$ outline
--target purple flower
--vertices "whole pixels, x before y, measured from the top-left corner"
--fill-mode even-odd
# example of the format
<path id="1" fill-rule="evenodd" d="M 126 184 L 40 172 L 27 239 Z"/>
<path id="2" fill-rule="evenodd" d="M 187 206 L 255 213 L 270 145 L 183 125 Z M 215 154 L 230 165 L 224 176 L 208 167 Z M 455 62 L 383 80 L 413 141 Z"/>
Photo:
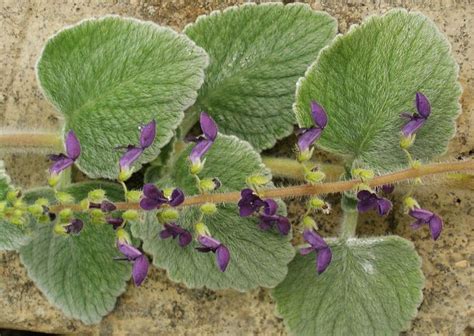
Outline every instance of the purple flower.
<path id="1" fill-rule="evenodd" d="M 120 227 L 121 227 L 124 221 L 123 218 L 107 217 L 106 220 L 107 223 L 112 225 L 114 230 L 116 230 Z"/>
<path id="2" fill-rule="evenodd" d="M 205 155 L 212 145 L 215 140 L 217 136 L 218 130 L 217 125 L 213 119 L 206 113 L 203 111 L 200 115 L 200 123 L 203 135 L 189 140 L 196 142 L 196 144 L 191 151 L 189 158 L 192 163 L 196 165 L 200 165 L 202 157 Z"/>
<path id="3" fill-rule="evenodd" d="M 313 100 L 311 103 L 311 112 L 313 120 L 316 126 L 309 128 L 303 128 L 299 129 L 298 134 L 299 135 L 298 142 L 298 147 L 300 152 L 304 152 L 308 150 L 319 137 L 321 136 L 322 132 L 326 126 L 328 121 L 327 115 L 323 107 Z"/>
<path id="4" fill-rule="evenodd" d="M 184 202 L 185 197 L 183 191 L 177 188 L 173 190 L 170 197 L 168 198 L 165 196 L 163 191 L 158 188 L 153 184 L 145 184 L 143 190 L 144 197 L 140 202 L 140 207 L 145 210 L 152 210 L 156 208 L 160 208 L 162 205 L 167 204 L 173 207 L 177 206 Z"/>
<path id="5" fill-rule="evenodd" d="M 133 263 L 132 271 L 132 275 L 134 282 L 136 286 L 140 286 L 146 277 L 148 272 L 149 264 L 148 258 L 140 251 L 132 245 L 126 243 L 122 243 L 118 242 L 118 247 L 120 251 L 127 259 Z"/>
<path id="6" fill-rule="evenodd" d="M 81 147 L 79 142 L 74 132 L 75 131 L 70 130 L 67 135 L 65 143 L 66 149 L 66 154 L 61 153 L 56 155 L 57 154 L 50 155 L 48 156 L 50 160 L 55 163 L 50 167 L 50 173 L 56 175 L 67 168 L 74 164 L 74 163 L 80 155 L 81 151 Z"/>
<path id="7" fill-rule="evenodd" d="M 71 234 L 71 233 L 76 234 L 80 233 L 80 232 L 83 228 L 83 221 L 79 219 L 72 219 L 70 223 L 64 227 L 66 231 L 66 233 Z"/>
<path id="8" fill-rule="evenodd" d="M 443 222 L 441 218 L 436 214 L 428 210 L 420 208 L 414 208 L 409 211 L 410 216 L 416 219 L 416 221 L 410 225 L 414 229 L 418 229 L 424 225 L 427 224 L 429 227 L 433 240 L 437 240 L 439 237 L 443 226 Z"/>
<path id="9" fill-rule="evenodd" d="M 206 235 L 198 235 L 198 241 L 202 246 L 195 248 L 200 252 L 205 252 L 203 253 L 211 252 L 215 253 L 216 257 L 216 261 L 219 268 L 223 273 L 226 269 L 230 260 L 230 253 L 227 247 L 220 242 L 214 238 Z"/>
<path id="10" fill-rule="evenodd" d="M 126 151 L 119 160 L 119 164 L 121 171 L 125 171 L 129 170 L 130 166 L 138 159 L 145 149 L 151 146 L 155 138 L 156 134 L 156 123 L 154 119 L 151 122 L 145 125 L 140 128 L 140 146 L 129 145 L 126 147 Z M 123 148 L 122 146 L 117 148 Z"/>
<path id="11" fill-rule="evenodd" d="M 184 247 L 188 245 L 192 241 L 192 237 L 191 233 L 187 230 L 174 223 L 169 223 L 171 224 L 164 224 L 164 228 L 165 229 L 160 232 L 160 236 L 162 239 L 166 239 L 172 237 L 174 240 L 177 236 L 178 238 L 178 244 L 182 247 Z"/>
<path id="12" fill-rule="evenodd" d="M 330 248 L 322 238 L 313 230 L 308 229 L 304 231 L 303 236 L 305 241 L 310 244 L 310 247 L 301 248 L 300 253 L 302 255 L 306 255 L 314 251 L 315 251 L 317 255 L 316 266 L 318 274 L 320 274 L 324 272 L 330 263 L 332 259 L 332 252 Z"/>
<path id="13" fill-rule="evenodd" d="M 376 188 L 378 189 L 376 190 L 380 190 L 384 193 L 387 194 L 391 194 L 394 190 L 395 186 L 392 184 L 386 184 Z"/>
<path id="14" fill-rule="evenodd" d="M 260 210 L 261 207 L 265 206 L 265 202 L 261 198 L 255 194 L 253 190 L 246 188 L 241 191 L 241 198 L 238 203 L 240 216 L 243 217 L 247 217 Z"/>
<path id="15" fill-rule="evenodd" d="M 376 210 L 381 217 L 386 214 L 391 210 L 392 204 L 388 199 L 381 197 L 377 196 L 376 194 L 366 190 L 362 190 L 357 193 L 358 202 L 357 206 L 358 212 L 366 212 L 372 210 Z"/>
<path id="16" fill-rule="evenodd" d="M 406 119 L 409 121 L 403 126 L 402 131 L 403 135 L 406 137 L 412 136 L 418 129 L 422 127 L 428 118 L 431 113 L 431 108 L 429 100 L 421 92 L 417 92 L 415 102 L 416 108 L 418 113 L 411 115 L 408 113 L 402 113 L 401 117 Z"/>
<path id="17" fill-rule="evenodd" d="M 100 203 L 101 204 L 92 202 L 89 204 L 89 208 L 93 209 L 93 208 L 97 209 L 101 209 L 102 212 L 111 212 L 117 209 L 116 208 L 116 207 L 112 202 L 105 200 Z"/>
<path id="18" fill-rule="evenodd" d="M 279 232 L 283 235 L 288 235 L 291 227 L 288 218 L 276 214 L 278 208 L 278 204 L 274 200 L 270 199 L 267 199 L 263 202 L 265 203 L 263 212 L 260 216 L 260 222 L 259 227 L 263 230 L 268 230 L 272 228 L 274 224 L 276 224 Z"/>

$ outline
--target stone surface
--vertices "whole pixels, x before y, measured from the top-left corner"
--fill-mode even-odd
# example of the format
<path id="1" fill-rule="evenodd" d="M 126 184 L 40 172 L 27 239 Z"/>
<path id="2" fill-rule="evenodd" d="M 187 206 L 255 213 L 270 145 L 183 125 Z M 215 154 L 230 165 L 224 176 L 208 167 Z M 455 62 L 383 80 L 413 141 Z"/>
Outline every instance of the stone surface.
<path id="1" fill-rule="evenodd" d="M 179 335 L 286 335 L 282 320 L 274 316 L 274 305 L 265 289 L 244 293 L 229 291 L 213 292 L 205 289 L 191 290 L 170 282 L 163 271 L 153 270 L 149 278 L 140 289 L 132 287 L 119 299 L 116 310 L 96 326 L 87 326 L 63 316 L 60 311 L 51 306 L 27 276 L 15 253 L 0 253 L 0 328 L 24 329 L 60 333 L 115 335 L 172 334 Z M 112 1 L 45 1 L 3 0 L 0 6 L 0 119 L 0 128 L 57 130 L 61 125 L 61 118 L 44 99 L 35 80 L 34 65 L 44 43 L 49 36 L 64 26 L 88 17 L 112 13 L 150 20 L 179 30 L 200 15 L 236 2 L 230 1 L 149 1 L 132 0 Z M 472 285 L 474 256 L 474 203 L 472 183 L 463 185 L 449 185 L 438 179 L 433 179 L 415 193 L 422 206 L 438 210 L 445 220 L 445 229 L 438 242 L 431 242 L 427 230 L 411 231 L 408 226 L 410 220 L 403 215 L 399 201 L 391 216 L 384 220 L 371 216 L 361 216 L 358 234 L 363 235 L 395 233 L 413 241 L 423 259 L 423 268 L 426 278 L 423 303 L 408 335 L 468 335 L 474 333 L 474 289 Z M 399 6 L 420 11 L 432 18 L 453 45 L 453 53 L 460 66 L 460 79 L 464 89 L 462 100 L 463 112 L 458 121 L 458 131 L 442 161 L 472 157 L 474 153 L 474 48 L 472 40 L 474 33 L 474 6 L 470 0 L 452 1 L 400 1 L 376 1 L 366 4 L 356 1 L 311 1 L 315 9 L 326 10 L 338 19 L 340 31 L 345 32 L 353 24 L 359 23 L 367 15 L 384 12 L 390 8 Z M 47 163 L 43 155 L 20 153 L 5 155 L 0 151 L 14 182 L 24 188 L 45 184 Z M 335 206 L 334 213 L 321 219 L 321 227 L 326 234 L 335 234 L 340 212 L 339 206 Z M 286 156 L 290 155 L 293 139 L 281 143 L 271 152 Z M 295 201 L 289 205 L 291 218 L 296 223 L 301 212 L 301 202 Z M 401 186 L 393 196 L 398 201 L 407 190 Z M 340 199 L 331 196 L 332 203 L 337 204 Z"/>

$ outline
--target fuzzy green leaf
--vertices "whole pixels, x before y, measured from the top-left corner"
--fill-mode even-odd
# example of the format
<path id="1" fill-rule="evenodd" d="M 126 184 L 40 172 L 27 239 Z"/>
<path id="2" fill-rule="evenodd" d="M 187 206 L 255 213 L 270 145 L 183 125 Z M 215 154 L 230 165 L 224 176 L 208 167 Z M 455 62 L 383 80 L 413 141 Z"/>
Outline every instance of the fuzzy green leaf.
<path id="1" fill-rule="evenodd" d="M 196 111 L 205 110 L 215 119 L 223 133 L 235 135 L 250 142 L 254 147 L 259 150 L 273 146 L 277 140 L 289 135 L 293 129 L 294 117 L 291 112 L 296 82 L 317 56 L 320 50 L 334 38 L 337 28 L 336 21 L 326 13 L 314 11 L 307 5 L 299 4 L 286 5 L 273 3 L 259 5 L 251 4 L 233 7 L 198 18 L 197 22 L 185 28 L 185 33 L 208 52 L 211 61 L 206 73 L 205 83 L 199 92 Z"/>
<path id="2" fill-rule="evenodd" d="M 79 168 L 92 177 L 115 178 L 118 174 L 118 160 L 121 154 L 115 147 L 138 143 L 139 135 L 138 126 L 155 119 L 157 123 L 157 136 L 153 145 L 145 151 L 135 168 L 155 158 L 161 148 L 170 140 L 183 117 L 183 111 L 194 103 L 199 88 L 203 81 L 203 70 L 207 64 L 207 57 L 204 51 L 198 47 L 188 38 L 169 29 L 147 22 L 113 16 L 97 19 L 87 20 L 61 31 L 47 42 L 37 66 L 39 82 L 46 96 L 65 117 L 66 122 L 65 130 L 73 129 L 82 144 L 82 153 L 78 163 Z"/>
<path id="3" fill-rule="evenodd" d="M 263 231 L 258 228 L 258 221 L 254 218 L 240 218 L 237 205 L 219 205 L 218 213 L 210 217 L 205 217 L 204 222 L 214 236 L 229 248 L 231 255 L 231 260 L 226 272 L 220 272 L 216 266 L 215 257 L 212 253 L 200 253 L 193 249 L 200 244 L 193 242 L 185 248 L 181 248 L 175 240 L 161 240 L 157 235 L 162 228 L 153 213 L 147 214 L 146 221 L 133 226 L 131 231 L 144 241 L 143 248 L 154 257 L 154 264 L 158 267 L 166 269 L 170 278 L 174 281 L 183 283 L 192 288 L 205 286 L 212 289 L 232 288 L 243 291 L 260 286 L 273 287 L 283 280 L 287 272 L 287 265 L 293 257 L 294 253 L 288 237 L 281 236 L 277 231 Z M 205 167 L 200 176 L 205 177 L 218 177 L 222 183 L 221 191 L 234 191 L 244 188 L 246 177 L 255 173 L 270 174 L 261 161 L 260 157 L 247 142 L 242 141 L 233 136 L 219 135 L 213 146 L 207 154 Z M 160 187 L 172 185 L 182 188 L 188 196 L 197 193 L 194 179 L 189 175 L 187 158 L 189 148 L 182 153 L 168 182 L 159 183 Z M 198 220 L 199 210 L 195 207 L 183 209 L 178 223 L 192 232 L 193 226 Z M 282 212 L 285 212 L 285 206 L 281 205 Z"/>
<path id="4" fill-rule="evenodd" d="M 52 304 L 58 307 L 68 316 L 81 320 L 87 324 L 97 323 L 105 315 L 113 309 L 117 296 L 124 292 L 127 281 L 130 277 L 130 266 L 127 262 L 116 261 L 112 259 L 120 254 L 115 245 L 115 233 L 110 225 L 99 225 L 90 223 L 87 216 L 81 215 L 84 222 L 84 228 L 79 235 L 59 236 L 53 233 L 53 225 L 38 224 L 38 230 L 30 243 L 20 249 L 20 257 L 27 270 L 30 277 Z M 124 198 L 119 186 L 108 183 L 81 183 L 65 189 L 79 200 L 87 197 L 87 192 L 100 187 L 107 191 L 107 195 L 113 202 Z M 50 198 L 49 191 L 36 190 L 35 194 Z"/>
<path id="5" fill-rule="evenodd" d="M 411 242 L 396 236 L 379 238 L 350 239 L 346 242 L 335 242 L 330 244 L 333 252 L 332 262 L 323 274 L 317 275 L 315 262 L 316 258 L 314 253 L 304 256 L 298 255 L 290 264 L 287 278 L 272 292 L 277 304 L 277 311 L 284 319 L 289 330 L 296 335 L 352 335 L 356 336 L 375 335 L 397 335 L 408 328 L 411 320 L 416 314 L 418 306 L 421 302 L 424 279 L 421 269 L 421 261 Z"/>
<path id="6" fill-rule="evenodd" d="M 386 171 L 398 168 L 406 162 L 406 158 L 399 146 L 400 130 L 405 121 L 399 116 L 403 112 L 415 113 L 414 102 L 416 92 L 420 91 L 428 97 L 432 105 L 432 113 L 425 125 L 418 131 L 414 147 L 410 150 L 419 159 L 428 160 L 444 152 L 449 139 L 453 136 L 455 127 L 454 121 L 460 110 L 459 100 L 461 89 L 457 80 L 458 68 L 451 54 L 449 43 L 434 24 L 426 17 L 418 13 L 410 13 L 404 10 L 393 10 L 382 16 L 372 16 L 360 26 L 352 29 L 346 35 L 338 37 L 329 47 L 322 51 L 319 57 L 298 84 L 294 109 L 300 126 L 305 127 L 313 125 L 310 113 L 310 102 L 316 99 L 326 110 L 329 117 L 328 125 L 318 143 L 322 148 L 335 153 L 346 155 L 380 171 Z"/>

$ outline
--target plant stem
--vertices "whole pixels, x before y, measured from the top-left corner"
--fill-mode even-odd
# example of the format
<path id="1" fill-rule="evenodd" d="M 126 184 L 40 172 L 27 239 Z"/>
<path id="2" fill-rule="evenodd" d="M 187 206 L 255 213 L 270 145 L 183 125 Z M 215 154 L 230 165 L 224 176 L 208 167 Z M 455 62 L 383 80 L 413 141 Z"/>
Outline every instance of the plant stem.
<path id="1" fill-rule="evenodd" d="M 351 209 L 349 210 L 345 209 L 344 212 L 343 221 L 341 227 L 341 231 L 340 236 L 345 239 L 347 239 L 355 236 L 358 220 L 358 213 L 356 209 Z"/>
<path id="2" fill-rule="evenodd" d="M 0 148 L 14 151 L 17 150 L 26 150 L 45 149 L 56 150 L 62 147 L 62 140 L 60 134 L 56 133 L 48 132 L 22 132 L 14 131 L 0 130 Z"/>
<path id="3" fill-rule="evenodd" d="M 304 181 L 304 172 L 300 163 L 293 159 L 273 157 L 262 157 L 263 162 L 271 171 L 273 176 L 276 177 L 287 178 L 300 181 Z M 311 166 L 319 165 L 321 169 L 326 175 L 329 180 L 337 180 L 344 171 L 343 166 L 332 164 L 320 164 L 316 162 L 310 162 Z"/>
<path id="4" fill-rule="evenodd" d="M 474 170 L 474 160 L 448 163 L 439 163 L 423 165 L 417 168 L 410 168 L 392 173 L 376 177 L 366 182 L 371 187 L 380 186 L 386 184 L 391 184 L 402 181 L 430 175 L 454 172 Z M 263 190 L 260 193 L 262 197 L 273 198 L 289 198 L 313 195 L 344 192 L 352 189 L 362 182 L 360 179 L 324 183 L 313 185 L 308 184 Z M 187 197 L 181 206 L 199 205 L 207 202 L 214 203 L 237 203 L 240 199 L 240 191 L 234 192 L 205 194 Z M 132 203 L 120 202 L 116 204 L 118 210 L 135 209 L 140 209 L 138 203 Z M 66 207 L 79 211 L 81 205 L 71 205 L 67 206 L 61 205 L 51 207 L 52 212 L 58 211 Z"/>

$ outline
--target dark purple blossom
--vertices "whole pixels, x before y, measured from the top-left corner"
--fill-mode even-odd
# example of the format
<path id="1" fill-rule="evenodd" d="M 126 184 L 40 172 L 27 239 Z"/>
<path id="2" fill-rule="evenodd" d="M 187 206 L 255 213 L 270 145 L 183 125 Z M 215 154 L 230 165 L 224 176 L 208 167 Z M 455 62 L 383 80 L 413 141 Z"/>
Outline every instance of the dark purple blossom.
<path id="1" fill-rule="evenodd" d="M 199 165 L 203 156 L 205 155 L 210 148 L 214 142 L 217 136 L 218 130 L 217 125 L 213 119 L 207 113 L 203 112 L 200 115 L 200 124 L 203 134 L 201 136 L 190 139 L 192 141 L 196 142 L 196 145 L 193 147 L 189 156 L 190 161 L 194 164 Z"/>
<path id="2" fill-rule="evenodd" d="M 263 212 L 260 216 L 260 222 L 259 227 L 263 230 L 268 230 L 272 228 L 275 223 L 279 232 L 283 235 L 288 235 L 291 227 L 288 218 L 276 214 L 278 208 L 278 204 L 274 200 L 270 199 L 267 199 L 263 201 L 265 203 Z"/>
<path id="3" fill-rule="evenodd" d="M 124 221 L 123 218 L 113 217 L 107 217 L 106 220 L 107 223 L 112 225 L 114 230 L 116 230 L 120 227 L 121 227 Z"/>
<path id="4" fill-rule="evenodd" d="M 311 103 L 311 112 L 313 120 L 316 126 L 309 128 L 303 128 L 299 129 L 298 134 L 299 135 L 297 144 L 300 152 L 304 152 L 309 150 L 309 149 L 320 136 L 321 136 L 322 132 L 326 126 L 328 121 L 327 115 L 323 107 L 313 100 Z"/>
<path id="5" fill-rule="evenodd" d="M 138 159 L 145 149 L 151 146 L 155 138 L 156 134 L 156 123 L 154 119 L 151 122 L 145 125 L 140 128 L 140 146 L 129 145 L 125 147 L 127 149 L 120 159 L 119 164 L 121 171 L 125 171 L 129 170 L 130 166 Z M 118 148 L 123 148 L 122 146 Z"/>
<path id="6" fill-rule="evenodd" d="M 185 197 L 183 192 L 181 189 L 177 188 L 173 190 L 169 198 L 165 196 L 163 191 L 153 184 L 145 184 L 143 189 L 143 193 L 144 197 L 140 202 L 140 207 L 145 210 L 152 210 L 156 208 L 160 208 L 162 205 L 167 204 L 173 207 L 177 206 L 184 202 Z"/>
<path id="7" fill-rule="evenodd" d="M 367 190 L 362 190 L 357 193 L 358 202 L 357 206 L 358 212 L 366 212 L 372 210 L 376 210 L 381 217 L 386 214 L 391 210 L 392 204 L 388 199 L 381 197 L 377 196 L 376 194 L 371 192 Z"/>
<path id="8" fill-rule="evenodd" d="M 145 279 L 147 275 L 149 266 L 149 262 L 147 257 L 139 250 L 133 246 L 126 243 L 122 243 L 118 242 L 118 247 L 120 251 L 127 259 L 133 263 L 132 271 L 132 275 L 134 282 L 136 286 L 140 286 Z"/>
<path id="9" fill-rule="evenodd" d="M 431 113 L 431 108 L 430 103 L 426 96 L 424 96 L 421 92 L 417 92 L 415 102 L 417 112 L 412 115 L 408 113 L 402 113 L 402 117 L 409 121 L 403 126 L 402 131 L 403 135 L 406 137 L 412 136 L 419 129 L 423 126 L 426 121 Z"/>
<path id="10" fill-rule="evenodd" d="M 382 192 L 386 194 L 390 194 L 394 191 L 395 187 L 393 184 L 386 184 L 379 187 L 378 186 L 377 190 L 381 190 Z"/>
<path id="11" fill-rule="evenodd" d="M 416 221 L 410 225 L 414 229 L 418 229 L 424 225 L 428 225 L 432 236 L 433 240 L 437 240 L 441 233 L 443 225 L 442 219 L 436 214 L 428 210 L 420 208 L 414 208 L 409 211 L 410 216 L 416 219 Z"/>
<path id="12" fill-rule="evenodd" d="M 220 242 L 216 239 L 210 236 L 206 235 L 198 235 L 198 242 L 202 245 L 196 248 L 199 252 L 205 252 L 203 253 L 211 252 L 215 253 L 216 257 L 216 261 L 219 268 L 223 273 L 226 269 L 230 260 L 230 253 L 227 247 Z"/>
<path id="13" fill-rule="evenodd" d="M 78 234 L 83 228 L 83 221 L 79 219 L 72 219 L 70 223 L 64 226 L 66 233 L 71 234 Z"/>
<path id="14" fill-rule="evenodd" d="M 330 263 L 332 259 L 332 252 L 330 248 L 323 239 L 314 231 L 310 229 L 306 229 L 303 234 L 304 240 L 311 245 L 307 247 L 300 249 L 300 255 L 306 255 L 314 251 L 316 252 L 317 256 L 316 262 L 316 266 L 318 274 L 320 274 L 324 272 Z"/>
<path id="15" fill-rule="evenodd" d="M 100 203 L 98 203 L 90 202 L 89 207 L 91 209 L 101 209 L 102 212 L 111 212 L 115 210 L 116 210 L 116 206 L 112 202 L 105 200 Z"/>
<path id="16" fill-rule="evenodd" d="M 57 154 L 49 155 L 49 159 L 54 162 L 50 169 L 50 173 L 56 175 L 67 168 L 74 164 L 74 163 L 80 155 L 81 151 L 81 147 L 79 142 L 74 132 L 72 130 L 67 133 L 65 144 L 66 148 L 66 154 L 61 153 Z"/>
<path id="17" fill-rule="evenodd" d="M 174 240 L 177 236 L 178 238 L 178 244 L 182 247 L 184 247 L 188 245 L 192 241 L 192 237 L 191 233 L 187 230 L 174 223 L 170 223 L 168 224 L 164 224 L 164 229 L 160 232 L 160 236 L 162 239 L 166 239 L 172 237 Z"/>
<path id="18" fill-rule="evenodd" d="M 241 198 L 238 203 L 240 216 L 243 217 L 247 217 L 260 210 L 266 204 L 259 196 L 255 194 L 253 190 L 246 188 L 241 191 Z"/>

